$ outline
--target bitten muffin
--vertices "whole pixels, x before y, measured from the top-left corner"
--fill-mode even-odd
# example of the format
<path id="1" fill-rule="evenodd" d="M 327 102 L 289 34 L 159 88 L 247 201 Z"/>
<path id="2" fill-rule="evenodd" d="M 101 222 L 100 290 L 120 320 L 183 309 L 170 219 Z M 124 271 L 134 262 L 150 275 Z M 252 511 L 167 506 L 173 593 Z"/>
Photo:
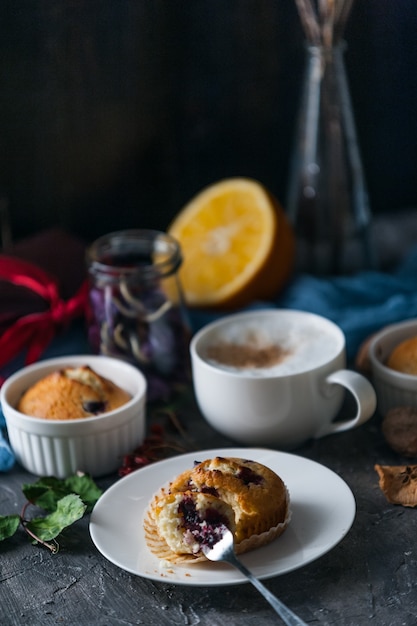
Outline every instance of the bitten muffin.
<path id="1" fill-rule="evenodd" d="M 227 518 L 227 510 L 232 510 L 234 518 L 233 528 L 225 522 L 226 526 L 230 527 L 234 535 L 236 553 L 240 554 L 267 544 L 282 534 L 290 521 L 289 493 L 281 478 L 269 468 L 257 462 L 235 458 L 216 457 L 199 463 L 193 468 L 182 473 L 171 482 L 168 487 L 155 496 L 148 509 L 144 523 L 147 544 L 153 553 L 163 559 L 176 563 L 182 562 L 187 558 L 205 559 L 200 550 L 185 556 L 184 550 L 180 553 L 174 543 L 170 543 L 165 531 L 159 524 L 162 518 L 165 528 L 177 526 L 177 531 L 184 534 L 184 524 L 178 524 L 178 509 L 188 502 L 193 510 L 199 502 L 203 505 L 213 503 L 216 511 L 219 500 L 229 509 L 219 509 Z M 199 500 L 203 495 L 211 500 Z M 199 510 L 204 518 L 204 507 Z"/>
<path id="2" fill-rule="evenodd" d="M 387 361 L 387 366 L 395 370 L 406 374 L 417 375 L 417 336 L 414 336 L 403 341 L 394 348 Z"/>
<path id="3" fill-rule="evenodd" d="M 255 461 L 232 458 L 217 457 L 199 463 L 191 470 L 185 472 L 172 482 L 170 486 L 170 493 L 188 490 L 211 494 L 227 502 L 234 509 L 236 526 L 235 537 L 236 544 L 249 539 L 255 535 L 260 535 L 281 524 L 287 519 L 289 502 L 287 490 L 281 478 L 269 468 Z"/>
<path id="4" fill-rule="evenodd" d="M 27 415 L 40 418 L 55 420 L 65 420 L 89 417 L 111 411 L 128 402 L 131 398 L 130 394 L 111 381 L 99 375 L 88 366 L 63 369 L 52 373 L 37 382 L 25 392 L 18 403 L 17 410 Z"/>
<path id="5" fill-rule="evenodd" d="M 225 527 L 234 532 L 235 524 L 233 509 L 225 502 L 209 494 L 194 492 L 179 492 L 164 495 L 157 499 L 153 506 L 155 522 L 159 535 L 164 539 L 171 550 L 178 554 L 191 554 L 196 555 L 201 554 L 202 545 L 210 547 L 216 543 L 222 536 Z"/>

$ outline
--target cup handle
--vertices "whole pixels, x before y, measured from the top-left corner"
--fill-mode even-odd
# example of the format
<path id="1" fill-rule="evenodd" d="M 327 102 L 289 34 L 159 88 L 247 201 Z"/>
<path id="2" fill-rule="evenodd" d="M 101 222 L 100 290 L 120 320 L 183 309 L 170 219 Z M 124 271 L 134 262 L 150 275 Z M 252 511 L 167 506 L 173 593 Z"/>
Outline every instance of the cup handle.
<path id="1" fill-rule="evenodd" d="M 376 409 L 377 401 L 375 390 L 369 381 L 363 376 L 351 370 L 344 369 L 334 372 L 325 378 L 323 392 L 327 395 L 331 395 L 333 384 L 341 385 L 351 392 L 356 401 L 357 407 L 357 414 L 351 419 L 322 425 L 314 438 L 319 438 L 329 434 L 345 431 L 356 427 L 364 423 L 371 418 Z"/>

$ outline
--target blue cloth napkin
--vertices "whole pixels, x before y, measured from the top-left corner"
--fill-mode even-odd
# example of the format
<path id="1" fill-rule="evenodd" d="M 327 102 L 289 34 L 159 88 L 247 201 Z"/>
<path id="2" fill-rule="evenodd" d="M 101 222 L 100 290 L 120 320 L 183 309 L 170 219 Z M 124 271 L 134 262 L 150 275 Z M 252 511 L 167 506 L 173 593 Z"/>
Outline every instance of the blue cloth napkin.
<path id="1" fill-rule="evenodd" d="M 296 276 L 284 292 L 274 301 L 252 303 L 246 310 L 273 308 L 281 308 L 302 310 L 319 314 L 338 324 L 345 333 L 348 362 L 353 360 L 361 344 L 368 336 L 389 324 L 417 317 L 417 246 L 409 254 L 395 272 L 389 273 L 364 271 L 351 276 L 330 277 L 322 278 L 304 274 Z M 63 340 L 56 341 L 45 355 L 45 358 L 65 354 L 88 352 L 85 336 L 79 330 L 74 334 L 70 334 Z M 5 425 L 0 416 L 0 471 L 7 471 L 13 465 L 14 459 L 6 440 L 1 433 L 1 427 Z M 190 311 L 190 320 L 193 332 L 224 314 L 202 311 Z"/>
<path id="2" fill-rule="evenodd" d="M 323 316 L 338 324 L 345 334 L 348 361 L 353 360 L 362 342 L 373 333 L 389 324 L 412 318 L 417 317 L 417 247 L 396 273 L 362 272 L 350 277 L 318 278 L 306 275 L 301 276 L 291 284 L 286 292 L 277 302 L 279 306 L 313 312 Z"/>
<path id="3" fill-rule="evenodd" d="M 2 431 L 5 427 L 5 421 L 3 416 L 0 412 L 0 471 L 4 472 L 10 470 L 13 466 L 15 462 L 14 455 L 5 437 L 3 436 Z"/>

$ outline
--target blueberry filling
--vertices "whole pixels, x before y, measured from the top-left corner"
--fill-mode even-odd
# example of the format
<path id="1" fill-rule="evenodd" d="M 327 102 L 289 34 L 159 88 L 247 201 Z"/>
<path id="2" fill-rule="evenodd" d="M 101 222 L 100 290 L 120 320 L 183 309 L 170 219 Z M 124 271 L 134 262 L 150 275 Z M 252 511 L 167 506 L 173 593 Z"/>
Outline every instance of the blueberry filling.
<path id="1" fill-rule="evenodd" d="M 217 543 L 222 537 L 225 529 L 228 525 L 228 521 L 226 517 L 213 508 L 209 507 L 204 511 L 204 517 L 202 518 L 198 511 L 192 498 L 184 498 L 179 505 L 179 511 L 182 517 L 182 527 L 187 531 L 185 537 L 186 541 L 196 542 L 200 545 L 211 547 Z"/>
<path id="2" fill-rule="evenodd" d="M 103 413 L 106 409 L 106 403 L 103 401 L 87 401 L 82 404 L 84 412 L 90 413 L 96 415 Z"/>
<path id="3" fill-rule="evenodd" d="M 216 488 L 203 485 L 199 490 L 202 493 L 208 494 L 213 496 L 218 497 L 218 492 L 216 489 Z"/>
<path id="4" fill-rule="evenodd" d="M 258 485 L 263 482 L 263 477 L 256 473 L 248 467 L 241 467 L 237 474 L 237 478 L 241 480 L 246 485 L 253 484 Z"/>

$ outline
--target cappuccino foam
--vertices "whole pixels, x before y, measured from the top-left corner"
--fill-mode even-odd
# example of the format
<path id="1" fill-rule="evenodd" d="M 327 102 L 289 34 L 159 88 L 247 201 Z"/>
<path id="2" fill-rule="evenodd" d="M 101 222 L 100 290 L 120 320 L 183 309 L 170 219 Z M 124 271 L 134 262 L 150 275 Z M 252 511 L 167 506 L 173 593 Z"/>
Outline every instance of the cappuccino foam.
<path id="1" fill-rule="evenodd" d="M 276 320 L 266 316 L 261 320 L 247 319 L 220 327 L 210 334 L 200 355 L 212 365 L 230 372 L 260 377 L 293 374 L 313 369 L 331 360 L 340 350 L 342 346 L 340 337 L 332 328 L 313 318 L 309 320 L 289 319 Z"/>

